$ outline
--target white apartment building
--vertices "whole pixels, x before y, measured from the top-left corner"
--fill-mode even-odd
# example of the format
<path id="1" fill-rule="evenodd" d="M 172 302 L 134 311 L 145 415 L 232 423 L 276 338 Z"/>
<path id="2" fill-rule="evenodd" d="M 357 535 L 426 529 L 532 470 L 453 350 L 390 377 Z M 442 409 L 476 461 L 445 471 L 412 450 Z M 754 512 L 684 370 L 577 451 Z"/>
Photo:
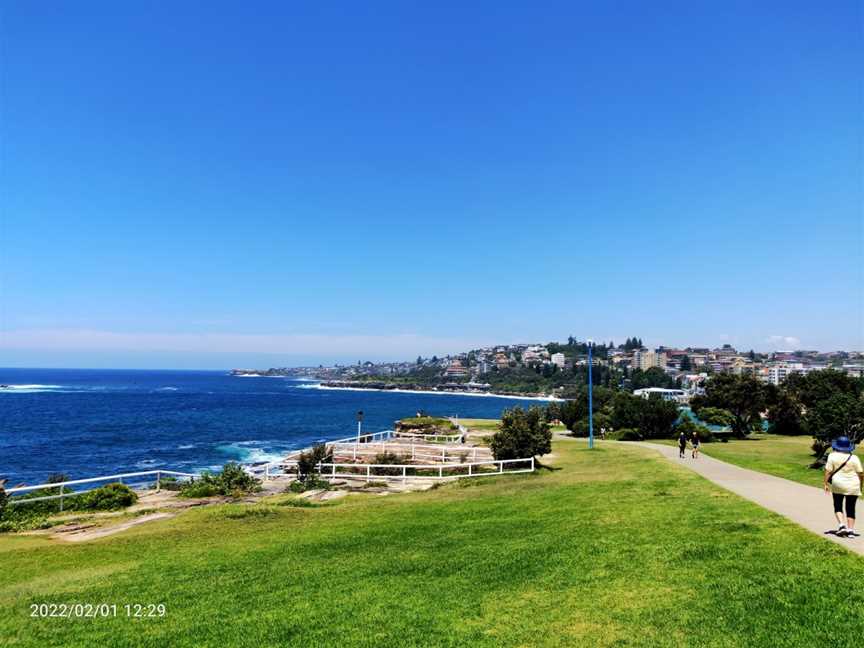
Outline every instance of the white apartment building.
<path id="1" fill-rule="evenodd" d="M 763 368 L 761 376 L 762 380 L 774 385 L 778 385 L 790 375 L 794 373 L 807 373 L 813 369 L 803 366 L 803 363 L 783 363 Z"/>
<path id="2" fill-rule="evenodd" d="M 562 369 L 565 367 L 566 359 L 564 353 L 555 353 L 551 355 L 551 360 L 552 364 L 556 365 Z"/>
<path id="3" fill-rule="evenodd" d="M 633 392 L 634 395 L 645 399 L 649 399 L 654 395 L 658 396 L 664 400 L 672 401 L 680 403 L 685 403 L 688 399 L 688 394 L 685 390 L 679 389 L 669 389 L 654 387 L 649 388 L 637 389 Z"/>
<path id="4" fill-rule="evenodd" d="M 658 353 L 652 350 L 638 350 L 634 352 L 631 367 L 634 369 L 640 369 L 644 371 L 653 367 L 666 368 L 667 358 L 665 353 Z"/>

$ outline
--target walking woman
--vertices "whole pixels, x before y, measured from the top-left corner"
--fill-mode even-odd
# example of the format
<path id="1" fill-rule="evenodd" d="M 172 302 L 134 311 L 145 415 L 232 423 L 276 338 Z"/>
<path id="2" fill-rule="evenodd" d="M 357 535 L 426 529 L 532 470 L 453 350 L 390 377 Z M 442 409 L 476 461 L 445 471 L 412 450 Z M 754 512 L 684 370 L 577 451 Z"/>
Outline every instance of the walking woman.
<path id="1" fill-rule="evenodd" d="M 699 454 L 700 446 L 700 440 L 698 432 L 694 431 L 691 438 L 692 452 L 692 458 L 694 459 L 698 458 Z"/>
<path id="2" fill-rule="evenodd" d="M 685 454 L 687 443 L 687 437 L 684 431 L 682 430 L 679 435 L 678 439 L 679 451 L 679 458 L 685 458 Z"/>
<path id="3" fill-rule="evenodd" d="M 829 454 L 825 467 L 824 488 L 826 493 L 831 492 L 833 496 L 833 500 L 835 516 L 839 525 L 836 534 L 841 537 L 856 537 L 860 535 L 855 530 L 855 511 L 857 500 L 861 493 L 861 486 L 864 479 L 864 469 L 859 458 L 853 454 L 854 447 L 848 437 L 840 436 L 831 443 L 834 451 Z"/>

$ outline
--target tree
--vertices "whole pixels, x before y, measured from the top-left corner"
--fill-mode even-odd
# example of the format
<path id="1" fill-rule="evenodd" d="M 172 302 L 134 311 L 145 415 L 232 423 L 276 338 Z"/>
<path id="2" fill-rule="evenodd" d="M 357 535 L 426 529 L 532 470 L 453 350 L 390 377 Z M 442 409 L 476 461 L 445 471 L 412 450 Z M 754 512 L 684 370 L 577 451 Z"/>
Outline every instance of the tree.
<path id="1" fill-rule="evenodd" d="M 856 444 L 864 440 L 864 401 L 859 397 L 843 393 L 837 393 L 827 399 L 820 401 L 805 414 L 806 426 L 812 432 L 815 439 L 826 445 L 832 440 L 840 436 L 847 436 Z"/>
<path id="2" fill-rule="evenodd" d="M 751 375 L 736 376 L 732 374 L 721 373 L 712 376 L 707 382 L 705 389 L 705 396 L 697 402 L 701 405 L 729 410 L 733 418 L 731 426 L 733 433 L 739 438 L 744 438 L 752 431 L 761 427 L 761 419 L 760 415 L 765 405 L 765 398 L 763 382 Z"/>
<path id="3" fill-rule="evenodd" d="M 793 374 L 787 377 L 782 384 L 783 390 L 799 400 L 805 408 L 810 409 L 840 393 L 856 397 L 861 395 L 861 383 L 843 372 L 832 369 L 827 369 L 804 374 Z"/>
<path id="4" fill-rule="evenodd" d="M 662 369 L 658 367 L 652 367 L 646 370 L 634 369 L 631 375 L 631 389 L 639 389 L 649 387 L 654 387 L 671 388 L 675 386 L 675 382 L 673 378 Z"/>
<path id="5" fill-rule="evenodd" d="M 542 408 L 538 407 L 531 407 L 527 412 L 520 407 L 516 407 L 504 411 L 498 432 L 491 437 L 490 446 L 493 455 L 496 460 L 516 459 L 541 456 L 551 452 L 551 444 L 552 434 L 551 429 L 545 419 Z"/>
<path id="6" fill-rule="evenodd" d="M 422 365 L 423 361 L 422 362 L 422 357 L 418 355 L 416 362 L 416 365 Z"/>
<path id="7" fill-rule="evenodd" d="M 587 395 L 585 399 L 578 397 L 573 400 L 567 400 L 560 404 L 558 408 L 560 420 L 571 433 L 575 431 L 578 423 L 587 417 L 588 413 L 587 402 Z"/>
<path id="8" fill-rule="evenodd" d="M 637 429 L 644 438 L 667 438 L 671 436 L 673 431 L 673 426 L 679 416 L 677 405 L 673 402 L 658 398 L 645 399 L 640 397 L 633 396 L 624 392 L 618 392 L 612 402 L 612 412 L 610 421 L 614 429 Z"/>
<path id="9" fill-rule="evenodd" d="M 301 453 L 297 461 L 298 477 L 298 481 L 305 482 L 315 475 L 319 472 L 319 464 L 332 462 L 333 455 L 332 448 L 328 448 L 325 444 L 321 443 L 313 445 L 309 451 Z"/>
<path id="10" fill-rule="evenodd" d="M 803 423 L 802 410 L 800 403 L 791 395 L 782 391 L 774 402 L 769 408 L 768 412 L 769 428 L 770 433 L 784 435 L 798 435 L 805 434 L 806 430 Z"/>
<path id="11" fill-rule="evenodd" d="M 710 425 L 714 425 L 722 427 L 731 427 L 734 421 L 733 415 L 727 410 L 721 408 L 705 407 L 701 407 L 697 410 L 693 410 L 700 420 Z"/>
<path id="12" fill-rule="evenodd" d="M 681 371 L 690 371 L 692 368 L 692 364 L 689 356 L 685 354 L 681 357 L 680 366 Z"/>

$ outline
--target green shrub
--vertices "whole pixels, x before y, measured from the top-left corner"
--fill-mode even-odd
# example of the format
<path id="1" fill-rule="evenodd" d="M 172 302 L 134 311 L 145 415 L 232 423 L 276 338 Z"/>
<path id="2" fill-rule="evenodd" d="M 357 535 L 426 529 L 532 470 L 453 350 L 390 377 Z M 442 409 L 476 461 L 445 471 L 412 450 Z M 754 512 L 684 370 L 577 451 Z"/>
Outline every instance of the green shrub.
<path id="1" fill-rule="evenodd" d="M 394 453 L 385 451 L 385 452 L 377 454 L 373 463 L 376 464 L 395 464 L 397 465 L 406 463 L 405 458 Z M 375 472 L 380 475 L 385 475 L 396 476 L 402 474 L 402 468 L 376 468 Z"/>
<path id="2" fill-rule="evenodd" d="M 158 485 L 160 489 L 170 491 L 178 491 L 182 490 L 184 483 L 173 476 L 164 476 L 160 478 Z M 157 489 L 157 483 L 155 482 L 149 487 L 152 489 Z"/>
<path id="3" fill-rule="evenodd" d="M 319 464 L 324 463 L 331 463 L 333 458 L 332 448 L 328 448 L 325 444 L 316 444 L 307 452 L 301 453 L 297 460 L 298 477 L 298 481 L 305 482 L 309 479 L 316 476 L 319 470 Z"/>
<path id="4" fill-rule="evenodd" d="M 190 498 L 200 498 L 216 496 L 221 494 L 217 484 L 207 478 L 207 475 L 203 475 L 200 479 L 186 483 L 181 488 L 179 492 L 180 496 Z"/>
<path id="5" fill-rule="evenodd" d="M 331 484 L 325 479 L 323 479 L 316 475 L 311 475 L 304 481 L 296 480 L 291 483 L 286 490 L 286 492 L 301 493 L 312 490 L 328 490 L 331 488 Z"/>
<path id="6" fill-rule="evenodd" d="M 2 520 L 4 511 L 8 500 L 8 496 L 6 493 L 5 489 L 1 483 L 0 486 L 0 520 Z"/>
<path id="7" fill-rule="evenodd" d="M 180 489 L 180 496 L 191 498 L 208 497 L 219 495 L 237 497 L 260 489 L 259 480 L 244 471 L 242 467 L 236 462 L 229 462 L 223 468 L 221 472 L 217 473 L 204 472 L 198 479 L 185 483 Z"/>
<path id="8" fill-rule="evenodd" d="M 623 428 L 621 429 L 615 430 L 607 435 L 610 439 L 622 441 L 642 441 L 643 437 L 637 429 L 631 428 Z"/>
<path id="9" fill-rule="evenodd" d="M 135 503 L 138 498 L 137 494 L 124 484 L 120 483 L 111 483 L 73 498 L 69 510 L 115 510 L 128 507 Z"/>

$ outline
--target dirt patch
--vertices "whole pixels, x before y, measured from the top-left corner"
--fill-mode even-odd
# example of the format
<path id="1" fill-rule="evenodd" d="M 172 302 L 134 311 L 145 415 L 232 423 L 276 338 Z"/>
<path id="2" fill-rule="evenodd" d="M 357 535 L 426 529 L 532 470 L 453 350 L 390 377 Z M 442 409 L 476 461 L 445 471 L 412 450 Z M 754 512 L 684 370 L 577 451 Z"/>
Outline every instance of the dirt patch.
<path id="1" fill-rule="evenodd" d="M 53 528 L 52 538 L 70 542 L 82 542 L 112 535 L 138 525 L 161 519 L 173 518 L 177 513 L 163 512 L 158 512 L 152 514 L 144 515 L 125 521 L 119 524 L 107 526 L 101 526 L 94 524 L 73 524 Z"/>

